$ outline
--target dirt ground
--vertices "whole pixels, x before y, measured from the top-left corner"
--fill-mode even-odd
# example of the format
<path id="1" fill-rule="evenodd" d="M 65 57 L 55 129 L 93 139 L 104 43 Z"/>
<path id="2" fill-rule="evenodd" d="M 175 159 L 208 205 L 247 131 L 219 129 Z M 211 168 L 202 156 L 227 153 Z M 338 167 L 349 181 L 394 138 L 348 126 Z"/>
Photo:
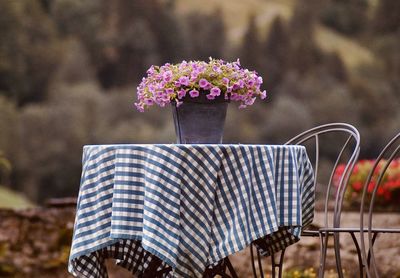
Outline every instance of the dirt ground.
<path id="1" fill-rule="evenodd" d="M 374 250 L 376 259 L 378 263 L 381 276 L 389 278 L 400 277 L 400 234 L 380 234 L 376 242 Z M 319 262 L 319 238 L 303 237 L 299 242 L 287 248 L 285 255 L 284 266 L 284 273 L 292 269 L 299 269 L 299 270 L 311 268 L 317 269 Z M 346 278 L 359 277 L 357 256 L 356 249 L 351 236 L 347 234 L 343 234 L 340 240 L 342 264 Z M 251 264 L 250 247 L 229 257 L 240 278 L 253 277 Z M 400 228 L 400 213 L 378 213 L 374 215 L 374 224 L 377 227 L 385 227 Z M 331 247 L 327 254 L 326 269 L 326 277 L 330 278 L 337 277 L 334 252 Z M 342 219 L 342 223 L 343 227 L 354 227 L 359 224 L 359 214 L 355 212 L 348 212 L 343 214 Z M 125 271 L 117 268 L 109 263 L 109 267 L 116 271 L 114 275 L 111 273 L 111 278 L 123 277 L 120 275 L 128 275 L 126 277 L 130 277 Z M 263 269 L 266 277 L 270 277 L 270 258 L 263 258 Z M 323 214 L 316 212 L 314 223 L 322 226 L 323 222 Z M 332 246 L 333 242 L 328 245 Z"/>
<path id="2" fill-rule="evenodd" d="M 71 208 L 56 209 L 40 208 L 21 211 L 0 210 L 0 277 L 52 277 L 71 277 L 67 271 L 67 262 L 71 240 L 75 210 Z M 378 239 L 374 251 L 383 277 L 400 277 L 400 234 L 381 234 Z M 311 267 L 317 270 L 319 254 L 319 240 L 315 238 L 309 238 L 303 237 L 299 242 L 289 247 L 286 252 L 284 268 L 286 273 L 294 269 L 307 269 Z M 341 238 L 342 262 L 346 277 L 357 277 L 358 263 L 354 245 L 350 236 L 344 234 Z M 242 251 L 230 256 L 233 265 L 241 278 L 252 277 L 249 247 Z M 380 213 L 375 215 L 374 219 L 377 226 L 390 227 L 400 227 L 400 213 Z M 117 278 L 132 277 L 129 272 L 108 262 L 110 278 Z M 359 223 L 359 218 L 357 212 L 343 213 L 342 222 L 344 226 L 350 227 Z M 330 250 L 327 261 L 328 278 L 338 277 L 334 273 L 335 266 L 334 253 Z M 321 213 L 316 213 L 314 222 L 321 225 L 323 218 Z M 268 278 L 270 266 L 264 265 L 265 274 Z M 284 277 L 291 277 L 307 278 L 313 276 L 290 276 L 284 275 Z M 264 258 L 264 264 L 269 264 L 269 258 Z"/>
<path id="3" fill-rule="evenodd" d="M 378 237 L 374 247 L 375 257 L 378 263 L 381 277 L 400 277 L 400 234 L 380 234 Z M 306 269 L 312 267 L 317 270 L 319 262 L 319 238 L 303 237 L 299 242 L 287 248 L 285 255 L 284 266 L 285 270 L 296 268 L 301 269 Z M 359 277 L 357 256 L 356 249 L 351 236 L 347 234 L 343 234 L 340 240 L 342 264 L 346 277 Z M 239 273 L 239 277 L 252 277 L 252 274 L 249 247 L 245 250 L 231 256 L 232 263 Z M 377 227 L 385 227 L 400 228 L 400 213 L 378 213 L 374 215 L 374 224 Z M 355 212 L 348 212 L 343 214 L 342 219 L 342 227 L 353 227 L 359 224 L 359 214 Z M 337 277 L 335 269 L 335 259 L 332 248 L 328 251 L 326 269 L 329 277 Z M 323 225 L 323 213 L 315 213 L 315 224 Z M 270 267 L 270 258 L 264 259 L 265 271 L 268 275 Z"/>

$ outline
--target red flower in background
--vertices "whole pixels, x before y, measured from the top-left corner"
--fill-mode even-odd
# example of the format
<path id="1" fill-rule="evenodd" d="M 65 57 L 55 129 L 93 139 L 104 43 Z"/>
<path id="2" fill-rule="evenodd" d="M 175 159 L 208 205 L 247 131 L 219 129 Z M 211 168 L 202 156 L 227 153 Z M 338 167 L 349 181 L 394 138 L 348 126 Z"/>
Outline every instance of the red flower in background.
<path id="1" fill-rule="evenodd" d="M 375 199 L 376 197 L 376 203 L 384 206 L 397 205 L 400 201 L 400 158 L 399 158 L 392 161 L 386 171 L 377 189 Z M 370 173 L 375 162 L 374 160 L 360 160 L 355 166 L 349 178 L 346 196 L 347 201 L 352 202 L 356 199 L 360 201 L 363 190 L 366 185 L 366 181 Z M 383 160 L 382 159 L 375 169 L 370 182 L 368 185 L 367 190 L 370 196 L 374 189 L 377 181 L 387 161 Z M 344 164 L 339 164 L 333 177 L 333 183 L 335 186 L 339 186 L 340 180 L 344 174 L 345 166 Z"/>
<path id="2" fill-rule="evenodd" d="M 362 190 L 363 185 L 362 182 L 358 181 L 356 183 L 355 181 L 352 185 L 353 189 L 358 192 Z"/>

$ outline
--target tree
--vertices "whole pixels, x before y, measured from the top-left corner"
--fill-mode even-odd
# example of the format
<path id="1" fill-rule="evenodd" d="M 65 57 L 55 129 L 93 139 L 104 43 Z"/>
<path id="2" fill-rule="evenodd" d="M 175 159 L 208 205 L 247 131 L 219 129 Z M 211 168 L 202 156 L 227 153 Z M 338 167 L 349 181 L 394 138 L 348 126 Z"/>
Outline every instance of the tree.
<path id="1" fill-rule="evenodd" d="M 242 64 L 246 67 L 260 71 L 262 68 L 262 62 L 260 58 L 262 53 L 261 50 L 261 42 L 258 33 L 258 28 L 257 28 L 254 14 L 249 19 L 247 30 L 243 38 L 242 44 L 239 50 L 239 57 Z"/>
<path id="2" fill-rule="evenodd" d="M 57 29 L 61 36 L 65 37 L 70 36 L 76 36 L 78 37 L 87 43 L 91 40 L 99 33 L 102 20 L 102 7 L 106 5 L 102 0 L 81 1 L 77 0 L 52 0 L 50 7 L 50 14 L 57 27 Z"/>
<path id="3" fill-rule="evenodd" d="M 303 0 L 299 0 L 295 8 L 294 13 L 289 23 L 289 30 L 291 42 L 290 63 L 290 67 L 300 74 L 304 74 L 316 67 L 316 65 L 320 64 L 323 58 L 323 54 L 316 44 L 314 38 L 314 30 L 316 19 L 316 15 L 319 9 L 316 0 L 309 1 Z"/>
<path id="4" fill-rule="evenodd" d="M 380 0 L 373 19 L 373 26 L 376 32 L 380 34 L 384 33 L 394 33 L 400 30 L 400 1 L 386 0 Z"/>
<path id="5" fill-rule="evenodd" d="M 162 63 L 169 62 L 176 62 L 182 59 L 185 55 L 185 43 L 181 26 L 181 22 L 174 9 L 174 5 L 168 2 L 164 3 L 159 0 L 147 0 L 148 7 L 145 11 L 146 18 L 153 33 L 155 38 L 159 55 Z"/>
<path id="6" fill-rule="evenodd" d="M 142 1 L 138 0 L 117 0 L 113 1 L 97 0 L 89 1 L 67 0 L 55 0 L 53 7 L 54 15 L 57 20 L 60 30 L 65 34 L 77 34 L 84 44 L 90 54 L 92 63 L 95 69 L 97 78 L 104 88 L 109 88 L 130 85 L 139 81 L 151 64 L 157 64 L 161 62 L 174 62 L 184 57 L 184 42 L 179 19 L 174 14 L 173 1 L 164 2 L 159 0 Z"/>
<path id="7" fill-rule="evenodd" d="M 369 5 L 367 0 L 335 0 L 329 2 L 322 11 L 320 15 L 320 19 L 323 24 L 336 30 L 342 33 L 349 35 L 354 35 L 359 33 L 363 31 L 367 25 Z"/>
<path id="8" fill-rule="evenodd" d="M 265 78 L 265 83 L 268 89 L 271 90 L 280 82 L 287 69 L 288 63 L 288 53 L 290 53 L 290 40 L 286 25 L 278 15 L 273 21 L 266 39 L 262 44 L 262 48 L 264 60 L 261 73 Z"/>
<path id="9" fill-rule="evenodd" d="M 151 64 L 158 62 L 158 57 L 154 55 L 157 51 L 156 41 L 148 23 L 142 18 L 137 18 L 128 25 L 120 28 L 117 36 L 108 40 L 108 46 L 103 49 L 102 55 L 103 61 L 98 67 L 97 75 L 104 88 L 109 88 L 115 86 L 122 86 L 127 84 L 131 84 L 139 80 L 145 73 Z"/>
<path id="10" fill-rule="evenodd" d="M 47 14 L 43 11 L 41 6 L 38 1 L 22 0 L 20 1 L 0 1 L 0 93 L 14 99 L 20 105 L 35 101 L 41 101 L 46 97 L 48 86 L 58 62 L 59 56 L 57 34 L 53 24 Z"/>
<path id="11" fill-rule="evenodd" d="M 214 13 L 209 15 L 196 13 L 189 14 L 186 19 L 188 28 L 187 33 L 187 40 L 189 47 L 190 59 L 196 59 L 205 60 L 209 57 L 220 58 L 224 57 L 224 49 L 226 42 L 226 32 L 221 9 L 217 9 Z"/>
<path id="12" fill-rule="evenodd" d="M 344 63 L 340 55 L 336 52 L 329 54 L 325 54 L 325 65 L 327 69 L 329 75 L 335 78 L 339 81 L 346 82 L 348 81 L 348 75 L 345 64 Z"/>

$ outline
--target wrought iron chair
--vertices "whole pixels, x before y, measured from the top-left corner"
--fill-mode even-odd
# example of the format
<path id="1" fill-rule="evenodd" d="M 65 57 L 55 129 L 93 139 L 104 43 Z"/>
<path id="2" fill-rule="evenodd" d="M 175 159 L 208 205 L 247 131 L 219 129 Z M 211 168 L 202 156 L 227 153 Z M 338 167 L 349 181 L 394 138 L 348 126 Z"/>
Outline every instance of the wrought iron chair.
<path id="1" fill-rule="evenodd" d="M 360 136 L 358 130 L 351 125 L 343 123 L 332 123 L 313 128 L 300 134 L 290 140 L 285 144 L 298 144 L 305 145 L 308 153 L 313 164 L 316 190 L 320 187 L 325 184 L 326 188 L 323 193 L 324 197 L 324 224 L 322 228 L 310 229 L 309 228 L 302 231 L 302 236 L 320 237 L 320 261 L 318 277 L 323 277 L 325 269 L 325 263 L 329 236 L 333 235 L 336 261 L 336 265 L 339 277 L 343 277 L 340 256 L 339 233 L 340 225 L 340 221 L 343 199 L 349 177 L 358 158 L 360 147 Z M 323 147 L 321 139 L 334 135 L 330 139 L 328 147 L 332 147 L 331 143 L 334 142 L 339 146 L 334 151 L 330 150 L 329 155 L 336 160 L 328 174 L 328 179 L 327 183 L 321 183 L 319 174 L 321 151 Z M 271 254 L 272 273 L 272 277 L 282 277 L 282 270 L 285 250 L 281 250 L 279 254 Z M 254 277 L 257 277 L 257 271 L 263 278 L 262 262 L 257 248 L 255 248 L 257 256 L 258 266 L 258 272 L 256 269 L 254 257 L 254 241 L 251 245 L 251 258 Z M 345 163 L 345 168 L 335 191 L 333 188 L 333 177 L 339 163 Z M 302 212 L 305 213 L 313 213 L 311 212 Z"/>
<path id="2" fill-rule="evenodd" d="M 395 228 L 373 227 L 373 217 L 375 198 L 379 187 L 382 186 L 382 182 L 389 166 L 396 159 L 400 158 L 400 133 L 398 133 L 383 149 L 377 158 L 369 174 L 364 187 L 360 210 L 360 236 L 363 264 L 367 277 L 373 277 L 375 278 L 380 277 L 378 273 L 377 264 L 374 254 L 373 248 L 378 235 L 382 233 L 400 233 L 400 228 Z M 372 192 L 368 192 L 372 189 L 368 188 L 370 184 L 374 185 Z M 368 251 L 366 242 L 365 235 L 367 235 Z M 367 217 L 363 213 L 368 212 Z M 365 228 L 364 224 L 368 224 Z"/>

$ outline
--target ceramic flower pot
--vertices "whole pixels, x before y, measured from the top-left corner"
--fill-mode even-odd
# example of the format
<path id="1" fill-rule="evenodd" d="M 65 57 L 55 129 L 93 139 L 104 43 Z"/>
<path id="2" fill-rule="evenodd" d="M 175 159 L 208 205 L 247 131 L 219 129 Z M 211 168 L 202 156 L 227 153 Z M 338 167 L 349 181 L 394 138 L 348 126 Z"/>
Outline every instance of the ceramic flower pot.
<path id="1" fill-rule="evenodd" d="M 224 125 L 229 101 L 225 99 L 222 94 L 214 99 L 210 100 L 206 98 L 206 94 L 202 93 L 198 97 L 194 98 L 187 96 L 183 99 L 183 103 L 178 107 L 174 102 L 172 108 L 177 141 L 178 144 L 218 144 L 222 143 Z"/>

